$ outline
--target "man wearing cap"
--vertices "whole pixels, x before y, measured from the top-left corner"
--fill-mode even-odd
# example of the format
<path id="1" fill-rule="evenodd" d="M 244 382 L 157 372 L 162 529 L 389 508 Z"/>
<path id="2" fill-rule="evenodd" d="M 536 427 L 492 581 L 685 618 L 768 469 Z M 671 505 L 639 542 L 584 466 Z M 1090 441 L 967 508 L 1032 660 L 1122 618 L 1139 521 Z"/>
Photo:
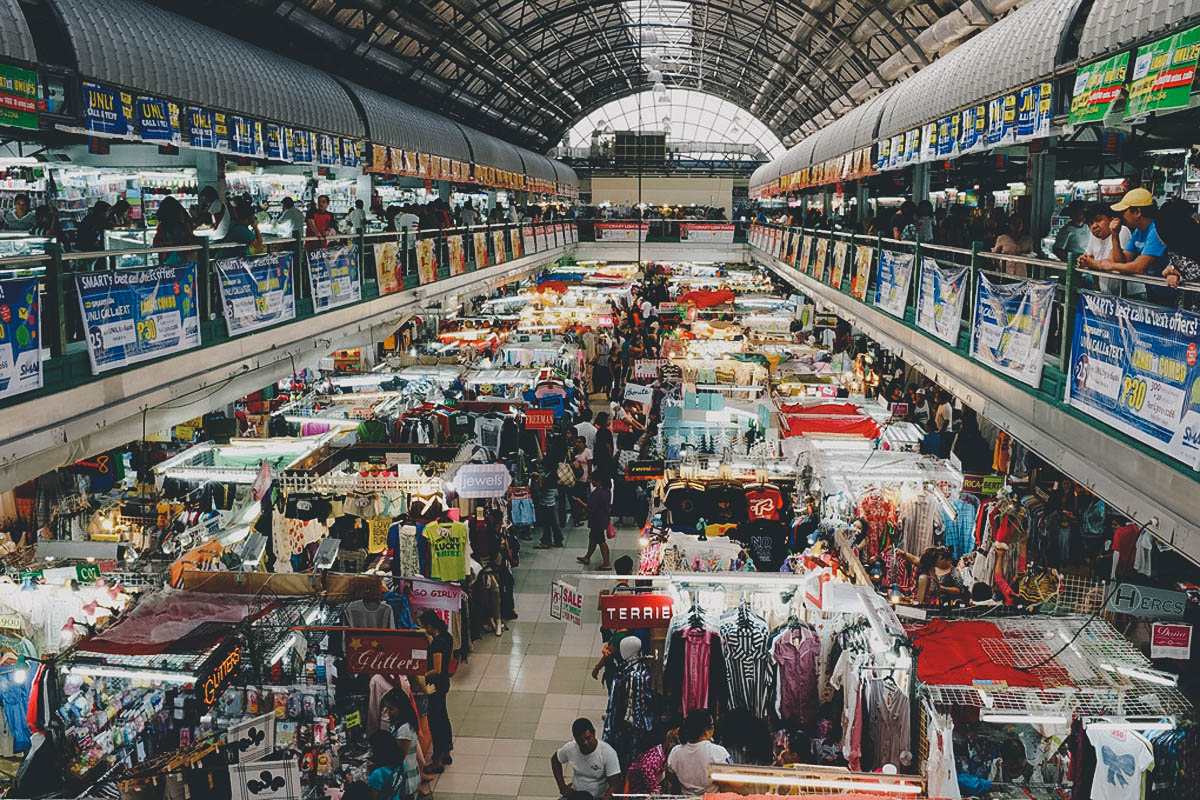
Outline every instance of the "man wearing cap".
<path id="1" fill-rule="evenodd" d="M 1159 276 L 1168 262 L 1165 246 L 1158 235 L 1155 223 L 1157 206 L 1150 192 L 1142 187 L 1128 192 L 1112 209 L 1120 214 L 1120 218 L 1114 218 L 1110 225 L 1110 236 L 1118 240 L 1122 223 L 1133 232 L 1126 248 L 1114 248 L 1113 258 L 1096 261 L 1088 257 L 1080 258 L 1080 266 L 1129 274 Z M 1173 303 L 1174 291 L 1153 286 L 1148 288 L 1148 300 L 1157 303 Z"/>

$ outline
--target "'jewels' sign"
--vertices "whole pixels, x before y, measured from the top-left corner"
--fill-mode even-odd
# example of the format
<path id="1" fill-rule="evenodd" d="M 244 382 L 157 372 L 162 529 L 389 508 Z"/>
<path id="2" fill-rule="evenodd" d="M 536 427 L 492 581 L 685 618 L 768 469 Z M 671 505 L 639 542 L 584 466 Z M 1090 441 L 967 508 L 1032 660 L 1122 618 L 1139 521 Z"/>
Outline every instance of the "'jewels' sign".
<path id="1" fill-rule="evenodd" d="M 658 594 L 607 594 L 600 596 L 601 627 L 612 629 L 659 627 L 668 627 L 673 613 L 673 601 L 670 596 Z"/>
<path id="2" fill-rule="evenodd" d="M 455 479 L 459 496 L 467 499 L 496 498 L 504 496 L 511 482 L 510 474 L 505 464 L 469 464 L 461 467 Z"/>
<path id="3" fill-rule="evenodd" d="M 345 644 L 347 663 L 350 672 L 356 674 L 400 674 L 409 675 L 424 674 L 428 669 L 428 640 L 423 632 L 382 629 L 350 629 L 345 631 Z"/>

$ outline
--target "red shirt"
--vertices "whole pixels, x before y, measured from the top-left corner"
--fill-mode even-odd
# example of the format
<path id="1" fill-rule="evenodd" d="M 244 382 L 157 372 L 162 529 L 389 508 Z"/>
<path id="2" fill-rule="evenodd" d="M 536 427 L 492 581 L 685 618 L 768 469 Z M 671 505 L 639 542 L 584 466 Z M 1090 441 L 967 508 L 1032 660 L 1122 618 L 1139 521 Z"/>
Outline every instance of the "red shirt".
<path id="1" fill-rule="evenodd" d="M 746 491 L 746 498 L 748 509 L 748 517 L 749 521 L 762 520 L 779 521 L 783 503 L 781 492 L 776 488 L 767 487 L 750 489 Z"/>

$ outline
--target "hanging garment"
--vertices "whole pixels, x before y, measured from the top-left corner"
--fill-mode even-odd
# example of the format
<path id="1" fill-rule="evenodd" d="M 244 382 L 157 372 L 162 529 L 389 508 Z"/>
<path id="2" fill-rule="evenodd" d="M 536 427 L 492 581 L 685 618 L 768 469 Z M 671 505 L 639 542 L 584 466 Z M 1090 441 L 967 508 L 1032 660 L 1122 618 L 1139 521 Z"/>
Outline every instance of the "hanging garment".
<path id="1" fill-rule="evenodd" d="M 785 628 L 775 635 L 770 644 L 770 653 L 776 669 L 774 706 L 776 714 L 781 720 L 790 723 L 804 723 L 814 718 L 817 710 L 817 660 L 821 647 L 819 638 L 814 630 L 801 625 L 794 628 Z"/>
<path id="2" fill-rule="evenodd" d="M 766 719 L 773 697 L 774 664 L 768 650 L 769 630 L 762 617 L 744 607 L 723 616 L 719 631 L 723 645 L 731 707 L 750 712 L 760 719 Z"/>
<path id="3" fill-rule="evenodd" d="M 875 678 L 864 681 L 863 694 L 867 723 L 866 731 L 869 735 L 871 746 L 864 756 L 870 758 L 870 763 L 865 765 L 868 769 L 875 770 L 892 763 L 899 769 L 903 769 L 912 763 L 911 720 L 909 698 L 891 678 Z"/>
<path id="4" fill-rule="evenodd" d="M 857 514 L 867 522 L 868 527 L 866 541 L 867 552 L 870 557 L 875 557 L 879 552 L 879 541 L 883 536 L 888 525 L 895 525 L 897 516 L 895 504 L 882 490 L 870 490 L 861 497 L 858 505 Z"/>
<path id="5" fill-rule="evenodd" d="M 688 626 L 669 633 L 667 653 L 664 659 L 664 688 L 670 708 L 678 707 L 685 717 L 691 710 L 703 708 L 715 712 L 726 706 L 728 694 L 725 663 L 720 635 L 709 628 Z"/>
<path id="6" fill-rule="evenodd" d="M 942 514 L 943 540 L 944 544 L 951 549 L 955 560 L 972 551 L 976 545 L 974 534 L 976 523 L 976 507 L 961 498 L 953 500 L 950 504 L 956 514 L 953 520 L 943 509 Z"/>
<path id="7" fill-rule="evenodd" d="M 622 769 L 628 768 L 635 757 L 654 745 L 653 736 L 654 726 L 658 711 L 658 698 L 654 690 L 651 672 L 643 660 L 637 659 L 626 664 L 613 682 L 609 695 L 606 712 L 603 738 L 616 750 Z"/>

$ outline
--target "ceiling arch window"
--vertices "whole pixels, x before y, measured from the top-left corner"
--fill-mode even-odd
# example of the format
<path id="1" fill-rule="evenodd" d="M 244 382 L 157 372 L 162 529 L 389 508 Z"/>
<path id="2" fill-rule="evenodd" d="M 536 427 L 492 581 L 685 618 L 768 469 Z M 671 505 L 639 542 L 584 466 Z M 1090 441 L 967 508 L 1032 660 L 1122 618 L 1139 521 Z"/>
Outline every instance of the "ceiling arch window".
<path id="1" fill-rule="evenodd" d="M 693 145 L 685 147 L 682 154 L 694 158 L 723 157 L 740 148 L 747 159 L 775 158 L 783 153 L 784 148 L 778 137 L 747 111 L 719 97 L 694 90 L 668 88 L 663 91 L 647 91 L 614 100 L 589 113 L 573 125 L 567 136 L 567 145 L 573 147 L 588 146 L 597 135 L 603 140 L 610 138 L 614 131 L 662 132 L 667 134 L 668 148 L 684 143 L 712 143 L 723 147 L 700 148 Z"/>

